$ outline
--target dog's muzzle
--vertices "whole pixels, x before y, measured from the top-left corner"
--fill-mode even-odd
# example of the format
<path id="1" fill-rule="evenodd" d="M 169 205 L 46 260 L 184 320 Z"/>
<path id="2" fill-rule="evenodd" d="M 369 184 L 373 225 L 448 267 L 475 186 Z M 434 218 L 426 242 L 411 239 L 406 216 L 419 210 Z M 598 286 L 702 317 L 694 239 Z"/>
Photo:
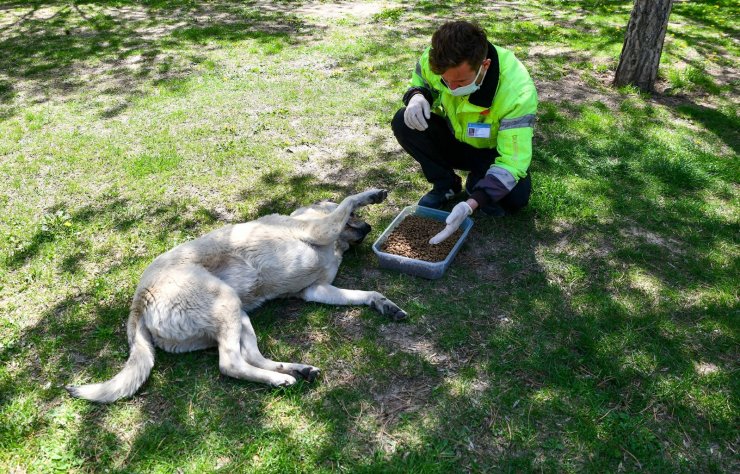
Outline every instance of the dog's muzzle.
<path id="1" fill-rule="evenodd" d="M 360 229 L 358 229 L 361 234 L 363 238 L 368 234 L 371 232 L 372 228 L 369 224 L 365 223 L 364 222 Z"/>
<path id="2" fill-rule="evenodd" d="M 358 238 L 355 242 L 358 244 L 362 243 L 365 237 L 371 232 L 372 228 L 369 224 L 363 222 L 362 225 L 354 229 L 357 232 Z"/>
<path id="3" fill-rule="evenodd" d="M 348 243 L 354 245 L 362 243 L 365 237 L 369 234 L 373 227 L 363 221 L 357 220 L 355 221 L 350 221 L 345 229 L 343 233 L 343 239 Z"/>

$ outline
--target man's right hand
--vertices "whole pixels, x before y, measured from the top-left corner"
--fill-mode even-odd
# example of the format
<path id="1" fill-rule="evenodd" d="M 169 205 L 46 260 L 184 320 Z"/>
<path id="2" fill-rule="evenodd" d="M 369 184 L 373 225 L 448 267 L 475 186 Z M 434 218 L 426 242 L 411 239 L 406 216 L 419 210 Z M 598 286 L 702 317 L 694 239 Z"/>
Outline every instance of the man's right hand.
<path id="1" fill-rule="evenodd" d="M 431 238 L 428 242 L 432 245 L 437 245 L 451 236 L 458 229 L 465 219 L 465 218 L 473 213 L 473 209 L 466 201 L 462 201 L 455 206 L 447 217 L 446 220 L 446 228 Z"/>
<path id="2" fill-rule="evenodd" d="M 404 113 L 404 122 L 408 127 L 419 131 L 423 131 L 427 129 L 428 125 L 427 121 L 430 117 L 430 104 L 420 92 L 411 97 Z"/>

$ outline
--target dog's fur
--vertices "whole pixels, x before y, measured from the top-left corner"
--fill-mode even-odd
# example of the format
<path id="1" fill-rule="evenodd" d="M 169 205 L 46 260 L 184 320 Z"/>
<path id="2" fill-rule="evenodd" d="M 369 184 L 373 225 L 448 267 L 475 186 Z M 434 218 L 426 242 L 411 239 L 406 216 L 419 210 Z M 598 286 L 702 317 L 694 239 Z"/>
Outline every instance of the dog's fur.
<path id="1" fill-rule="evenodd" d="M 232 377 L 279 386 L 291 385 L 300 377 L 311 381 L 320 373 L 316 367 L 297 363 L 274 362 L 262 356 L 247 312 L 268 300 L 279 297 L 296 296 L 308 301 L 342 305 L 365 304 L 396 320 L 405 317 L 406 313 L 379 292 L 341 289 L 332 285 L 343 255 L 351 243 L 360 243 L 370 230 L 370 226 L 354 216 L 353 211 L 358 207 L 381 202 L 387 197 L 387 191 L 374 189 L 348 197 L 339 204 L 326 202 L 298 209 L 289 216 L 274 214 L 249 222 L 225 227 L 180 245 L 160 256 L 145 270 L 134 295 L 127 327 L 130 355 L 123 369 L 108 382 L 66 388 L 72 396 L 103 403 L 108 403 L 135 393 L 147 379 L 154 364 L 154 345 L 170 352 L 186 352 L 217 346 L 219 354 L 219 366 L 222 373 Z"/>

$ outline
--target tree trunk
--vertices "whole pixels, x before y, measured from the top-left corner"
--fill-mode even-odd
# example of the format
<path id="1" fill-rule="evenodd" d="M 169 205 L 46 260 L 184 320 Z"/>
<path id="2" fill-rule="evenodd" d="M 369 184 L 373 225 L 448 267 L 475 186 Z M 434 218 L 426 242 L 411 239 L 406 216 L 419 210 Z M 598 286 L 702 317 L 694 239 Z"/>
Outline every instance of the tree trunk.
<path id="1" fill-rule="evenodd" d="M 653 91 L 658 69 L 673 0 L 636 0 L 628 24 L 624 43 L 614 80 L 614 85 L 621 86 L 632 84 L 645 91 Z"/>

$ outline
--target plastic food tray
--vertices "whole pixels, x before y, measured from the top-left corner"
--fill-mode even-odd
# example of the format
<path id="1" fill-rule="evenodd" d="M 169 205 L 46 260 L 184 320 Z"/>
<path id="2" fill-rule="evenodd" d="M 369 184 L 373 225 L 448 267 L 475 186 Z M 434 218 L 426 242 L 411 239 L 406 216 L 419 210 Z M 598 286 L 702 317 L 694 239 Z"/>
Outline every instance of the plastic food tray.
<path id="1" fill-rule="evenodd" d="M 414 215 L 444 222 L 450 212 L 442 211 L 421 206 L 413 205 L 403 209 L 400 213 L 373 244 L 372 248 L 378 258 L 381 267 L 395 270 L 412 275 L 430 279 L 436 279 L 441 278 L 459 250 L 467 236 L 473 224 L 472 218 L 466 218 L 459 228 L 462 233 L 446 258 L 439 262 L 430 262 L 382 252 L 381 248 L 390 234 L 407 216 Z"/>

